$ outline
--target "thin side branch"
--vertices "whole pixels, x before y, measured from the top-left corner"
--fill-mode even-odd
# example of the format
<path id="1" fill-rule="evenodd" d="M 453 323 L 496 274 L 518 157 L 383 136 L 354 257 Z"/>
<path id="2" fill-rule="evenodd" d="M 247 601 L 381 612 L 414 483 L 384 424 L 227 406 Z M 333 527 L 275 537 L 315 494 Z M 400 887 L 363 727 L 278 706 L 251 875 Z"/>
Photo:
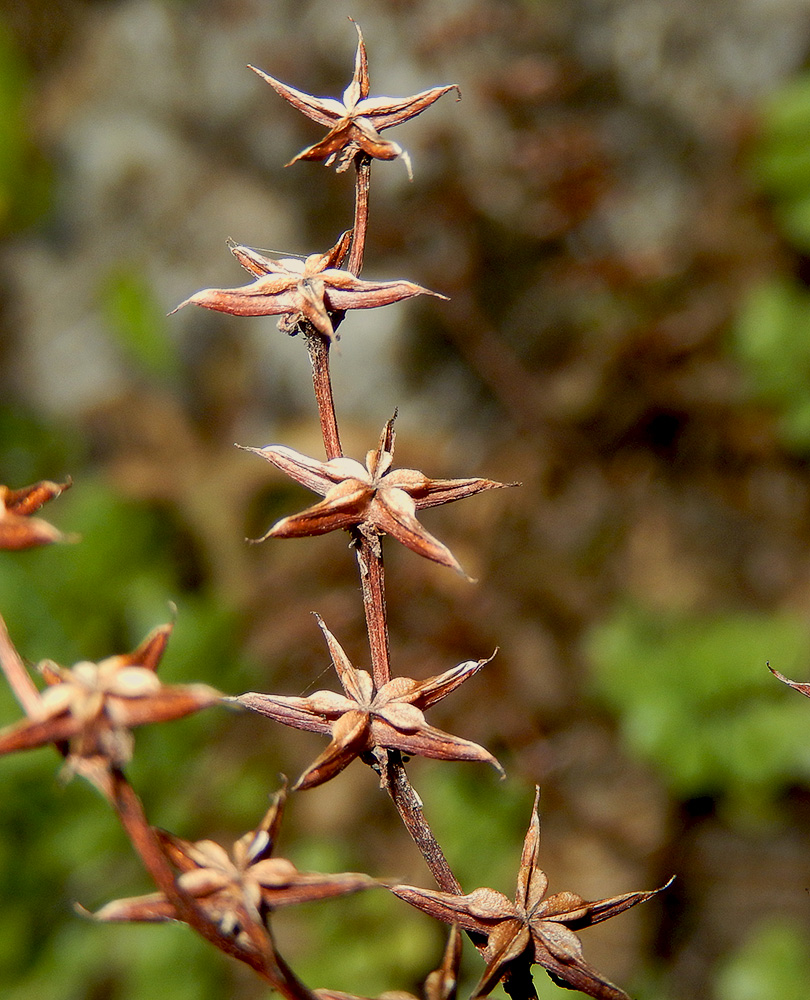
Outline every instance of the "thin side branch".
<path id="1" fill-rule="evenodd" d="M 0 665 L 14 695 L 28 717 L 36 714 L 40 706 L 41 696 L 11 640 L 2 616 L 0 616 Z"/>
<path id="2" fill-rule="evenodd" d="M 215 922 L 209 919 L 193 898 L 179 887 L 171 866 L 153 829 L 147 821 L 141 801 L 120 769 L 112 768 L 110 775 L 110 799 L 132 843 L 157 886 L 175 908 L 179 917 L 199 934 L 220 950 L 252 967 L 258 975 L 273 986 L 289 1000 L 315 1000 L 313 994 L 299 982 L 292 972 L 276 954 L 268 933 L 246 914 L 243 928 L 249 935 L 255 951 L 243 948 L 230 936 L 222 932 Z"/>

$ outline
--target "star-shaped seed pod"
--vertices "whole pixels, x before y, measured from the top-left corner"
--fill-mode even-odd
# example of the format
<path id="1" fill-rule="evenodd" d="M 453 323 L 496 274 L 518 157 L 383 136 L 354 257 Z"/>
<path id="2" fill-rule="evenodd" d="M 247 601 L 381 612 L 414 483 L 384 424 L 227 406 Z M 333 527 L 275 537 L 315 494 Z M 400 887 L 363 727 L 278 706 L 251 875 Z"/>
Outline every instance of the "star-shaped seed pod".
<path id="1" fill-rule="evenodd" d="M 192 897 L 223 934 L 247 950 L 255 949 L 255 936 L 249 933 L 248 922 L 264 928 L 271 912 L 278 908 L 350 894 L 379 885 L 370 876 L 360 873 L 325 874 L 301 872 L 288 859 L 272 857 L 280 827 L 287 791 L 283 788 L 274 798 L 273 803 L 259 826 L 236 841 L 230 853 L 213 840 L 190 842 L 161 830 L 156 831 L 166 856 L 179 872 L 177 885 Z M 182 919 L 174 905 L 162 892 L 110 902 L 92 916 L 102 922 L 163 922 Z"/>
<path id="2" fill-rule="evenodd" d="M 234 289 L 205 289 L 196 293 L 177 306 L 173 313 L 191 303 L 208 309 L 240 316 L 282 315 L 278 328 L 283 332 L 294 334 L 300 321 L 305 320 L 328 341 L 338 339 L 333 322 L 333 315 L 351 309 L 365 309 L 383 306 L 423 294 L 447 298 L 404 279 L 389 281 L 370 281 L 359 278 L 340 268 L 350 246 L 352 232 L 347 230 L 330 250 L 323 254 L 312 254 L 304 259 L 292 258 L 272 259 L 252 249 L 229 241 L 229 247 L 241 265 L 256 278 L 248 284 Z"/>
<path id="3" fill-rule="evenodd" d="M 369 81 L 366 48 L 360 27 L 355 23 L 358 39 L 353 78 L 340 100 L 311 96 L 284 84 L 253 66 L 249 67 L 274 88 L 279 95 L 308 117 L 329 130 L 325 138 L 296 155 L 287 165 L 300 160 L 324 161 L 327 166 L 337 161 L 337 172 L 345 171 L 357 153 L 361 152 L 373 158 L 388 160 L 403 157 L 410 177 L 412 173 L 409 155 L 398 144 L 382 137 L 380 132 L 415 117 L 453 88 L 461 96 L 456 84 L 436 87 L 407 98 L 369 97 Z"/>
<path id="4" fill-rule="evenodd" d="M 261 539 L 309 536 L 357 526 L 381 534 L 388 534 L 416 553 L 466 575 L 448 548 L 425 529 L 416 518 L 416 511 L 469 497 L 480 492 L 512 485 L 479 478 L 434 481 L 415 469 L 392 469 L 395 438 L 393 416 L 384 427 L 377 448 L 368 452 L 365 467 L 355 460 L 343 457 L 322 461 L 307 457 L 285 446 L 271 445 L 261 448 L 243 448 L 260 456 L 302 485 L 325 499 L 300 513 L 280 519 Z"/>
<path id="5" fill-rule="evenodd" d="M 297 790 L 315 787 L 337 775 L 355 758 L 377 747 L 399 750 L 407 754 L 445 760 L 487 761 L 503 775 L 502 767 L 489 752 L 479 745 L 430 726 L 424 718 L 423 711 L 445 697 L 480 670 L 488 660 L 467 661 L 441 674 L 422 681 L 404 677 L 395 677 L 375 692 L 369 672 L 355 668 L 335 638 L 318 618 L 345 695 L 323 690 L 306 697 L 295 697 L 248 693 L 231 700 L 290 727 L 331 735 L 331 741 L 327 748 L 301 776 L 293 787 Z"/>
<path id="6" fill-rule="evenodd" d="M 57 497 L 72 485 L 71 479 L 63 483 L 41 481 L 29 486 L 14 490 L 4 485 L 0 485 L 0 549 L 11 550 L 18 550 L 65 541 L 76 541 L 75 536 L 67 536 L 44 520 L 31 516 L 46 502 Z"/>
<path id="7" fill-rule="evenodd" d="M 548 878 L 539 866 L 540 825 L 537 809 L 540 794 L 537 788 L 531 822 L 525 837 L 514 904 L 503 893 L 487 888 L 480 888 L 464 896 L 401 885 L 390 887 L 393 893 L 434 918 L 488 938 L 484 953 L 487 966 L 473 994 L 474 999 L 488 995 L 505 974 L 517 972 L 521 964 L 540 964 L 559 985 L 578 990 L 598 1000 L 629 1000 L 627 994 L 604 978 L 584 960 L 580 941 L 574 932 L 617 915 L 655 895 L 670 884 L 649 892 L 635 892 L 596 901 L 587 901 L 574 893 L 565 891 L 547 897 Z"/>
<path id="8" fill-rule="evenodd" d="M 37 665 L 47 684 L 36 711 L 28 717 L 0 731 L 0 755 L 50 744 L 67 745 L 69 758 L 100 758 L 111 766 L 122 766 L 132 757 L 132 728 L 146 724 L 177 719 L 222 701 L 222 694 L 203 684 L 169 686 L 161 684 L 156 672 L 173 626 L 168 623 L 153 630 L 133 652 L 110 657 L 97 663 L 83 661 L 68 669 L 47 660 Z"/>

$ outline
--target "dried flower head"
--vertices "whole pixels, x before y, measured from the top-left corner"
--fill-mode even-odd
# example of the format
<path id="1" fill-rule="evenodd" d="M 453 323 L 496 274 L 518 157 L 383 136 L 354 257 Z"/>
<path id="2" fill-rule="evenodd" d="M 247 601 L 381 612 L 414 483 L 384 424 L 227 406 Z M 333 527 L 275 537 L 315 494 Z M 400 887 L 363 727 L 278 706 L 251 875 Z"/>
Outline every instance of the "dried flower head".
<path id="1" fill-rule="evenodd" d="M 486 479 L 432 480 L 419 471 L 408 469 L 392 469 L 395 439 L 393 416 L 384 426 L 377 448 L 367 452 L 365 467 L 355 460 L 343 457 L 324 461 L 310 458 L 284 446 L 270 445 L 263 448 L 244 448 L 263 458 L 301 484 L 324 497 L 322 501 L 300 513 L 280 519 L 261 539 L 315 535 L 357 526 L 376 534 L 389 534 L 416 553 L 465 574 L 450 550 L 424 528 L 416 518 L 416 511 L 469 497 L 486 490 L 502 488 L 507 485 Z"/>
<path id="2" fill-rule="evenodd" d="M 373 878 L 361 873 L 323 874 L 300 872 L 290 860 L 272 857 L 286 801 L 286 791 L 281 789 L 259 826 L 236 841 L 230 853 L 212 840 L 190 842 L 161 830 L 156 831 L 166 856 L 179 872 L 177 885 L 196 900 L 204 912 L 226 937 L 233 939 L 243 948 L 251 950 L 254 938 L 245 924 L 249 921 L 264 927 L 270 913 L 281 907 L 346 895 L 378 885 Z M 161 892 L 110 902 L 93 915 L 97 920 L 108 922 L 162 922 L 181 919 L 174 904 Z"/>
<path id="3" fill-rule="evenodd" d="M 19 550 L 58 542 L 75 541 L 77 536 L 67 536 L 44 520 L 30 516 L 46 502 L 57 497 L 72 485 L 72 481 L 68 480 L 62 484 L 44 480 L 17 490 L 12 490 L 4 485 L 0 485 L 0 549 Z"/>
<path id="4" fill-rule="evenodd" d="M 234 699 L 237 703 L 286 725 L 331 736 L 331 743 L 296 782 L 295 789 L 313 788 L 337 775 L 355 758 L 377 747 L 400 750 L 404 753 L 444 760 L 475 760 L 489 763 L 503 775 L 503 771 L 496 759 L 483 747 L 430 726 L 425 719 L 423 711 L 445 697 L 480 670 L 489 660 L 467 661 L 441 674 L 422 681 L 404 677 L 395 677 L 375 692 L 369 673 L 354 667 L 336 639 L 319 619 L 344 695 L 323 690 L 306 697 L 292 697 L 255 693 L 248 693 Z"/>
<path id="5" fill-rule="evenodd" d="M 241 316 L 282 315 L 278 328 L 287 333 L 295 333 L 300 322 L 308 321 L 316 331 L 329 341 L 337 338 L 332 317 L 350 309 L 363 309 L 379 307 L 423 294 L 445 297 L 404 279 L 389 281 L 370 281 L 361 279 L 340 268 L 347 254 L 351 240 L 351 231 L 347 231 L 326 254 L 313 254 L 303 259 L 292 258 L 272 259 L 250 248 L 230 242 L 230 249 L 241 265 L 256 277 L 252 283 L 233 289 L 205 289 L 196 293 L 180 304 L 173 312 L 189 304 L 194 304 L 213 310 Z"/>
<path id="6" fill-rule="evenodd" d="M 449 91 L 455 89 L 460 98 L 460 92 L 456 84 L 436 87 L 406 98 L 369 97 L 369 81 L 366 48 L 360 27 L 355 23 L 358 39 L 353 78 L 340 101 L 328 98 L 317 98 L 286 85 L 253 66 L 249 67 L 274 88 L 279 95 L 304 114 L 329 130 L 325 138 L 296 155 L 287 165 L 300 160 L 324 161 L 328 166 L 337 161 L 337 171 L 345 171 L 358 152 L 373 158 L 388 160 L 403 157 L 410 177 L 412 173 L 409 155 L 398 144 L 384 138 L 380 133 L 384 130 L 402 123 L 418 115 Z"/>
<path id="7" fill-rule="evenodd" d="M 173 720 L 220 702 L 222 694 L 202 684 L 175 686 L 163 685 L 155 674 L 173 625 L 167 624 L 157 628 L 131 653 L 113 656 L 96 663 L 83 661 L 68 669 L 47 660 L 38 666 L 47 684 L 36 713 L 0 731 L 0 754 L 51 744 L 67 744 L 70 758 L 101 758 L 112 765 L 119 766 L 127 762 L 132 754 L 132 728 L 145 724 Z"/>
<path id="8" fill-rule="evenodd" d="M 393 886 L 390 891 L 430 916 L 487 938 L 485 954 L 487 966 L 473 994 L 474 998 L 486 996 L 505 975 L 516 972 L 521 963 L 542 965 L 557 984 L 578 990 L 600 1000 L 629 1000 L 627 994 L 603 977 L 585 961 L 576 931 L 617 915 L 655 895 L 671 883 L 650 892 L 635 892 L 596 901 L 587 901 L 574 893 L 565 891 L 547 897 L 548 878 L 539 866 L 540 825 L 537 809 L 540 794 L 537 788 L 531 822 L 525 838 L 514 903 L 501 893 L 489 888 L 480 888 L 464 896 L 401 885 Z"/>

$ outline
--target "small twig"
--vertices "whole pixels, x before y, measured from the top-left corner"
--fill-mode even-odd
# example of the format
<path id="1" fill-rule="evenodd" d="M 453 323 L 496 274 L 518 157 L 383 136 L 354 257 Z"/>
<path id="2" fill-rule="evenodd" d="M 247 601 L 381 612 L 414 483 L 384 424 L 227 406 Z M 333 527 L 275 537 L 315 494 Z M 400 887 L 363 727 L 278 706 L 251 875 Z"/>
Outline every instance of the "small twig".
<path id="1" fill-rule="evenodd" d="M 371 159 L 368 155 L 362 152 L 358 152 L 355 157 L 356 180 L 355 187 L 355 210 L 352 243 L 349 256 L 347 269 L 355 276 L 359 276 L 363 265 L 366 235 L 368 226 Z"/>
<path id="2" fill-rule="evenodd" d="M 380 537 L 375 534 L 368 534 L 361 529 L 355 533 L 355 546 L 360 576 L 366 622 L 371 656 L 372 676 L 375 691 L 379 689 L 390 680 L 390 654 L 384 582 L 384 569 Z"/>
<path id="3" fill-rule="evenodd" d="M 313 385 L 327 460 L 342 456 L 342 451 L 331 383 L 329 360 L 330 343 L 306 325 L 304 331 L 312 369 Z M 359 276 L 363 264 L 368 218 L 371 159 L 362 151 L 355 156 L 356 177 L 355 192 L 355 208 L 353 233 L 347 268 L 354 275 Z M 332 319 L 336 330 L 342 318 L 342 313 Z"/>
<path id="4" fill-rule="evenodd" d="M 406 828 L 422 854 L 425 861 L 441 890 L 455 894 L 461 894 L 461 887 L 451 870 L 444 854 L 424 816 L 422 802 L 409 781 L 398 751 L 385 751 L 381 756 L 381 783 L 392 799 Z"/>
<path id="5" fill-rule="evenodd" d="M 311 364 L 314 393 L 318 410 L 325 451 L 327 459 L 340 457 L 342 453 L 331 382 L 329 362 L 329 342 L 322 336 L 313 330 L 305 330 L 305 337 Z"/>
<path id="6" fill-rule="evenodd" d="M 27 715 L 32 716 L 38 712 L 41 702 L 41 696 L 33 682 L 23 662 L 11 640 L 2 616 L 0 616 L 0 665 L 6 677 L 13 694 Z"/>
<path id="7" fill-rule="evenodd" d="M 437 884 L 442 891 L 458 895 L 462 895 L 462 889 L 424 816 L 422 802 L 409 780 L 398 751 L 379 751 L 377 755 L 380 767 L 381 783 L 393 801 L 405 826 L 422 855 Z M 538 1000 L 529 966 L 509 972 L 502 981 L 502 985 L 511 1000 Z M 487 942 L 483 936 L 473 932 L 467 932 L 470 939 L 480 953 L 484 954 Z"/>

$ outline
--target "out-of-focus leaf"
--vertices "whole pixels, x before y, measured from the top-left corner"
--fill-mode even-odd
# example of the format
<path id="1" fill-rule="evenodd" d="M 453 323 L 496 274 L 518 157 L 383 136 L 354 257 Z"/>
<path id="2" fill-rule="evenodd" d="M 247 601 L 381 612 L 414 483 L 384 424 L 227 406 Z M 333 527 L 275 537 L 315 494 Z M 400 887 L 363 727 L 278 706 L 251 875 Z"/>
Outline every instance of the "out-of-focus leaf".
<path id="1" fill-rule="evenodd" d="M 805 928 L 786 920 L 771 920 L 760 925 L 737 952 L 727 960 L 717 973 L 716 1000 L 805 1000 L 810 979 L 810 953 Z"/>
<path id="2" fill-rule="evenodd" d="M 751 157 L 751 170 L 756 180 L 772 197 L 781 198 L 807 195 L 810 188 L 810 149 L 807 142 L 807 130 L 810 123 L 810 75 L 806 73 L 795 78 L 769 97 L 762 107 L 760 135 Z"/>
<path id="3" fill-rule="evenodd" d="M 805 699 L 790 700 L 774 688 L 765 663 L 784 664 L 798 676 L 810 670 L 810 636 L 804 623 L 793 619 L 737 615 L 713 618 L 660 618 L 629 607 L 592 632 L 589 645 L 593 690 L 617 715 L 630 751 L 658 767 L 675 793 L 683 797 L 722 793 L 731 804 L 750 803 L 766 806 L 792 782 L 810 779 L 810 718 Z"/>
<path id="4" fill-rule="evenodd" d="M 787 278 L 762 284 L 752 290 L 742 306 L 732 331 L 732 351 L 741 364 L 752 397 L 772 407 L 778 416 L 780 435 L 785 445 L 795 451 L 804 452 L 810 447 L 810 293 Z"/>
<path id="5" fill-rule="evenodd" d="M 11 34 L 0 20 L 0 232 L 22 228 L 37 219 L 48 206 L 50 176 L 46 163 L 34 148 L 28 129 L 29 117 L 26 106 L 28 95 L 28 75 L 24 60 Z"/>
<path id="6" fill-rule="evenodd" d="M 179 367 L 165 312 L 159 305 L 151 285 L 136 269 L 122 269 L 109 275 L 100 290 L 101 306 L 109 329 L 132 361 L 148 375 L 163 377 L 176 375 Z"/>

